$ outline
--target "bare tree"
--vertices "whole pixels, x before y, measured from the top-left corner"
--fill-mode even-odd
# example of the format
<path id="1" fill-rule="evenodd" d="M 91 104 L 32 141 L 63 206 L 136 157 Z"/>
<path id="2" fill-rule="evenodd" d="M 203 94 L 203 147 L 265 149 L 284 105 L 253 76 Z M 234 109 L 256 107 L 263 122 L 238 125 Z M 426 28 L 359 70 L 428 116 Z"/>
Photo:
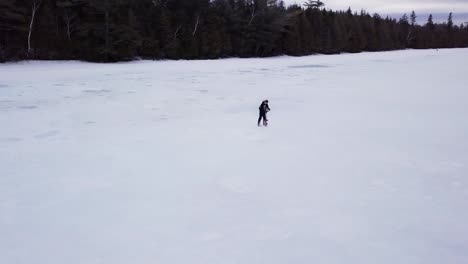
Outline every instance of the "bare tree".
<path id="1" fill-rule="evenodd" d="M 173 37 L 173 41 L 174 41 L 179 37 L 181 28 L 182 28 L 182 25 L 179 25 L 174 33 Z"/>
<path id="2" fill-rule="evenodd" d="M 252 0 L 250 1 L 249 1 L 250 17 L 251 17 L 249 21 L 248 25 L 252 25 L 250 24 L 252 23 L 254 19 L 257 14 L 256 13 L 256 7 L 255 2 L 256 1 Z"/>
<path id="3" fill-rule="evenodd" d="M 32 3 L 32 10 L 30 22 L 29 26 L 28 39 L 28 55 L 30 54 L 32 49 L 31 46 L 31 38 L 35 20 L 37 12 L 39 9 L 41 5 L 42 1 L 40 0 L 33 0 Z"/>
<path id="4" fill-rule="evenodd" d="M 196 36 L 195 35 L 197 31 L 200 20 L 200 14 L 198 14 L 197 17 L 194 27 L 194 29 L 192 33 L 192 36 Z"/>
<path id="5" fill-rule="evenodd" d="M 75 27 L 76 23 L 75 24 L 76 16 L 75 14 L 71 14 L 71 12 L 69 8 L 65 8 L 64 13 L 64 21 L 66 25 L 67 37 L 70 42 L 71 40 L 71 34 L 75 31 Z"/>
<path id="6" fill-rule="evenodd" d="M 62 9 L 62 18 L 65 24 L 66 28 L 66 32 L 68 40 L 71 41 L 72 35 L 77 29 L 78 27 L 78 16 L 75 11 L 74 13 L 74 8 L 80 6 L 84 5 L 87 3 L 85 1 L 77 0 L 73 1 L 63 0 L 57 0 L 56 5 Z"/>

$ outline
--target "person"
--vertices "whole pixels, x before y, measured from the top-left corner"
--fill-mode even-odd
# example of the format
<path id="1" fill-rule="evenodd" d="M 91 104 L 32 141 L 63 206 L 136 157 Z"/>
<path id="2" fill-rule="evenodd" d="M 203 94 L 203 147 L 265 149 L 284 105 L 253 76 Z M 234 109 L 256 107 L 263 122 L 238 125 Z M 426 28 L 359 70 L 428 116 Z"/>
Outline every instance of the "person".
<path id="1" fill-rule="evenodd" d="M 269 106 L 269 102 L 270 101 L 266 100 L 262 102 L 259 108 L 259 116 L 258 121 L 258 125 L 259 127 L 262 120 L 263 118 L 263 125 L 266 126 L 267 126 L 268 122 L 267 124 L 268 120 L 266 114 L 271 110 Z"/>

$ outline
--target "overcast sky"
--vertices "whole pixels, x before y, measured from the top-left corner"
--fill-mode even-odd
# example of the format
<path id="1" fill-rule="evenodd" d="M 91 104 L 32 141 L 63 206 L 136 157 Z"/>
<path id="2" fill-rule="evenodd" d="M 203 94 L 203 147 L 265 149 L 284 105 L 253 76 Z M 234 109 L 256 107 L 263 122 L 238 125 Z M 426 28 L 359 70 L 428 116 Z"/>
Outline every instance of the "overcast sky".
<path id="1" fill-rule="evenodd" d="M 468 0 L 322 0 L 325 4 L 327 9 L 340 10 L 345 10 L 350 6 L 354 12 L 363 9 L 370 13 L 378 13 L 383 16 L 387 16 L 388 15 L 395 18 L 398 18 L 405 13 L 409 14 L 413 10 L 415 10 L 418 16 L 417 21 L 421 24 L 426 23 L 428 14 L 434 14 L 434 22 L 441 22 L 446 21 L 449 12 L 454 12 L 454 22 L 458 24 L 464 22 L 468 22 Z M 303 4 L 307 0 L 283 0 L 287 4 Z"/>

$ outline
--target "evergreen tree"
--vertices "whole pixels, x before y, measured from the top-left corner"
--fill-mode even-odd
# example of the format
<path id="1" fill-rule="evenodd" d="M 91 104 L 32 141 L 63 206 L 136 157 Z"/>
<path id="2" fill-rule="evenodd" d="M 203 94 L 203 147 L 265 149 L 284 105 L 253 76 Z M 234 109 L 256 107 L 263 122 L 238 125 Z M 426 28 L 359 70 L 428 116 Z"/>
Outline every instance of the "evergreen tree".
<path id="1" fill-rule="evenodd" d="M 433 20 L 433 16 L 434 15 L 430 14 L 427 21 L 426 25 L 430 31 L 433 31 L 435 27 Z"/>
<path id="2" fill-rule="evenodd" d="M 412 28 L 413 27 L 416 25 L 416 21 L 417 17 L 415 12 L 414 9 L 411 13 L 410 18 Z"/>
<path id="3" fill-rule="evenodd" d="M 87 44 L 86 51 L 88 59 L 93 60 L 113 61 L 125 59 L 131 59 L 135 54 L 135 50 L 141 43 L 141 37 L 138 32 L 134 29 L 136 25 L 136 18 L 133 12 L 129 7 L 129 0 L 89 0 L 86 6 L 85 10 L 88 15 L 85 19 L 85 23 L 80 26 L 79 31 L 80 39 Z"/>
<path id="4" fill-rule="evenodd" d="M 448 31 L 452 31 L 454 23 L 453 22 L 453 15 L 451 11 L 449 14 L 449 15 L 447 23 L 447 27 Z"/>
<path id="5" fill-rule="evenodd" d="M 0 3 L 0 62 L 3 62 L 14 56 L 12 53 L 20 54 L 19 48 L 16 44 L 19 40 L 18 36 L 22 35 L 27 31 L 26 22 L 26 18 L 24 14 L 26 13 L 26 9 L 22 7 L 17 6 L 14 0 L 2 0 Z"/>
<path id="6" fill-rule="evenodd" d="M 15 0 L 2 0 L 0 3 L 0 31 L 11 31 L 17 29 L 22 29 L 26 28 L 21 25 L 25 23 L 24 15 L 26 12 L 25 8 L 17 6 Z"/>
<path id="7" fill-rule="evenodd" d="M 454 25 L 453 20 L 453 16 L 451 12 L 450 11 L 447 23 L 447 32 L 446 43 L 443 44 L 443 46 L 448 46 L 446 47 L 452 48 L 456 46 L 455 43 L 456 42 L 454 38 L 455 38 Z"/>
<path id="8" fill-rule="evenodd" d="M 405 25 L 409 25 L 409 20 L 407 14 L 405 14 L 400 18 L 399 23 Z"/>

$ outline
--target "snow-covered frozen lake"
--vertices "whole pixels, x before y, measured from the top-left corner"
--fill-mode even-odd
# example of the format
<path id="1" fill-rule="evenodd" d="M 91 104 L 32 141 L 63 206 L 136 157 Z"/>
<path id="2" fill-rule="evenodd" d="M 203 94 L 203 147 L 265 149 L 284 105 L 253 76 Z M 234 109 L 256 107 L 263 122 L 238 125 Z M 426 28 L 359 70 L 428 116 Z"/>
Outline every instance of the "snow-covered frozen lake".
<path id="1" fill-rule="evenodd" d="M 397 264 L 467 264 L 468 257 L 468 49 L 405 51 L 291 58 L 233 59 L 214 61 L 147 61 L 104 65 L 78 62 L 28 62 L 0 65 L 0 263 L 9 264 L 282 264 Z M 270 128 L 257 127 L 258 106 L 266 97 L 271 101 Z"/>

